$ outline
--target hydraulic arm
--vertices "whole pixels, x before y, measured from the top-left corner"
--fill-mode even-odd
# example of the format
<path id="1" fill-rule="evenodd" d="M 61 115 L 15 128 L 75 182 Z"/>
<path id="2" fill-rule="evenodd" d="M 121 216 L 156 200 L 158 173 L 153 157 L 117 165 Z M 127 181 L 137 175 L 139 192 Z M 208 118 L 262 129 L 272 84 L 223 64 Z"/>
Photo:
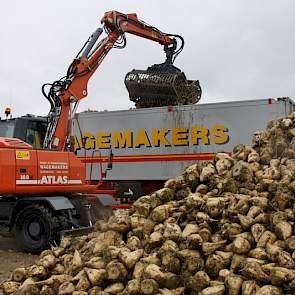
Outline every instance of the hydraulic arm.
<path id="1" fill-rule="evenodd" d="M 166 62 L 158 66 L 156 70 L 158 74 L 168 65 L 170 74 L 180 73 L 180 71 L 172 65 L 175 58 L 181 51 L 183 47 L 183 38 L 177 35 L 166 34 L 138 19 L 136 14 L 124 14 L 114 11 L 105 13 L 101 21 L 104 27 L 96 30 L 87 41 L 82 48 L 70 66 L 65 77 L 51 84 L 43 84 L 42 91 L 51 104 L 51 108 L 49 116 L 49 123 L 44 143 L 44 148 L 52 148 L 62 150 L 68 150 L 70 147 L 70 139 L 72 119 L 77 107 L 79 101 L 87 96 L 87 85 L 90 78 L 94 73 L 108 53 L 113 48 L 124 48 L 126 44 L 125 33 L 128 33 L 157 42 L 164 46 L 164 50 L 166 54 Z M 152 83 L 155 78 L 155 72 L 152 77 L 150 74 L 143 78 L 135 75 L 124 78 L 128 90 L 135 92 L 129 96 L 134 101 L 139 99 L 138 91 L 141 92 L 143 90 L 131 84 L 142 82 L 148 84 L 143 87 L 154 88 L 157 83 L 161 89 L 159 82 Z M 107 36 L 100 41 L 97 41 L 102 33 L 104 28 Z M 181 40 L 181 46 L 177 49 L 177 38 Z M 49 92 L 45 91 L 45 86 L 50 86 Z M 200 97 L 200 91 L 196 94 Z"/>

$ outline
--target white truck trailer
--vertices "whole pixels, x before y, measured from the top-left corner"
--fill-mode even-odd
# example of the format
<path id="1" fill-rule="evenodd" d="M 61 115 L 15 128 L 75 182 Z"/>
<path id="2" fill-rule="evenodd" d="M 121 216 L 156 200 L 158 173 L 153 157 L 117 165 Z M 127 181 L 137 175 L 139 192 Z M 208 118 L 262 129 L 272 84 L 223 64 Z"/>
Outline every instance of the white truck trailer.
<path id="1" fill-rule="evenodd" d="M 179 106 L 124 110 L 123 111 L 84 112 L 78 114 L 74 130 L 75 138 L 75 148 L 79 157 L 88 165 L 88 179 L 95 180 L 102 177 L 104 181 L 103 188 L 116 189 L 119 203 L 132 201 L 141 195 L 149 193 L 162 186 L 164 181 L 181 174 L 184 168 L 197 161 L 213 159 L 215 153 L 220 151 L 231 152 L 234 146 L 239 143 L 250 144 L 254 131 L 265 129 L 268 121 L 288 114 L 294 111 L 294 102 L 288 98 L 281 98 L 277 99 L 270 99 L 239 101 Z M 105 171 L 106 167 L 112 163 L 112 169 L 108 170 L 106 175 L 101 175 L 100 171 Z M 102 198 L 102 203 L 110 198 Z"/>

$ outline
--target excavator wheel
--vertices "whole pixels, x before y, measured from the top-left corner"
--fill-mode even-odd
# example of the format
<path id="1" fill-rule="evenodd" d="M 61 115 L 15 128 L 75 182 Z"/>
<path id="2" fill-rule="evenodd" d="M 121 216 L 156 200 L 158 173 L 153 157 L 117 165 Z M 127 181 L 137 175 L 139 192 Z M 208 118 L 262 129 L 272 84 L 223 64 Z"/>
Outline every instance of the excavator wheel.
<path id="1" fill-rule="evenodd" d="M 23 251 L 28 252 L 35 254 L 39 253 L 43 250 L 47 248 L 58 240 L 58 234 L 56 230 L 58 227 L 58 218 L 53 215 L 50 210 L 43 206 L 38 204 L 30 205 L 21 210 L 17 216 L 15 224 L 15 234 L 20 246 Z"/>

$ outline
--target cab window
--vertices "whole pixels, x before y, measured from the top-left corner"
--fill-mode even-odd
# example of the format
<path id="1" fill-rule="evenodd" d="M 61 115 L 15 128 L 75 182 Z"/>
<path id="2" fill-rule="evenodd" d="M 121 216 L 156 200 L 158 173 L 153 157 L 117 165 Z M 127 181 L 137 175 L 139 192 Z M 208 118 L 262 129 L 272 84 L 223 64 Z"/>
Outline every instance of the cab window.
<path id="1" fill-rule="evenodd" d="M 12 138 L 14 137 L 15 121 L 0 121 L 0 137 L 8 137 Z"/>
<path id="2" fill-rule="evenodd" d="M 43 122 L 37 122 L 39 121 L 31 122 L 33 121 L 29 122 L 28 127 L 26 133 L 26 142 L 30 144 L 35 148 L 42 148 L 43 146 L 43 142 L 45 137 L 46 129 L 46 124 Z"/>

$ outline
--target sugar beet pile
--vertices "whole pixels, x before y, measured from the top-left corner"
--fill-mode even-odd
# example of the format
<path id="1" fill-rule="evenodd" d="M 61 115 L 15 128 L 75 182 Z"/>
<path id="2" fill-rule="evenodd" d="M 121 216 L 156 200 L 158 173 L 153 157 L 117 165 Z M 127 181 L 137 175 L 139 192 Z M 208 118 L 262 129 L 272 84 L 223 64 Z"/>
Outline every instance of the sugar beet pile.
<path id="1" fill-rule="evenodd" d="M 295 232 L 294 228 L 295 212 L 294 192 L 295 188 L 295 113 L 287 117 L 269 122 L 266 132 L 255 132 L 251 146 L 237 145 L 231 156 L 224 153 L 217 154 L 214 160 L 190 166 L 184 171 L 183 175 L 167 181 L 164 188 L 148 196 L 144 196 L 137 200 L 131 210 L 112 216 L 107 222 L 99 221 L 96 225 L 96 231 L 86 236 L 63 239 L 60 246 L 43 252 L 38 263 L 28 268 L 20 268 L 12 272 L 11 280 L 1 284 L 5 294 L 61 294 L 92 294 L 106 295 L 111 294 L 152 294 L 175 295 L 185 294 L 220 295 L 224 294 L 237 295 L 295 294 Z"/>

